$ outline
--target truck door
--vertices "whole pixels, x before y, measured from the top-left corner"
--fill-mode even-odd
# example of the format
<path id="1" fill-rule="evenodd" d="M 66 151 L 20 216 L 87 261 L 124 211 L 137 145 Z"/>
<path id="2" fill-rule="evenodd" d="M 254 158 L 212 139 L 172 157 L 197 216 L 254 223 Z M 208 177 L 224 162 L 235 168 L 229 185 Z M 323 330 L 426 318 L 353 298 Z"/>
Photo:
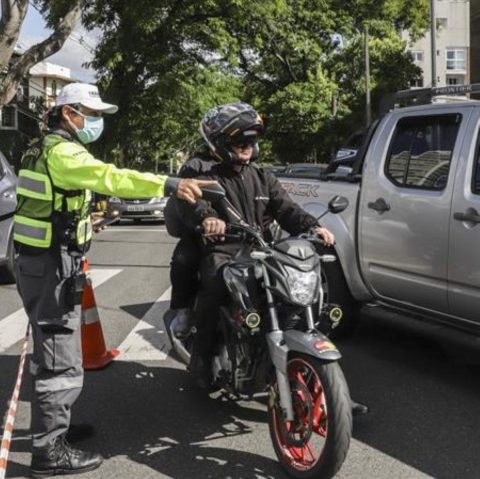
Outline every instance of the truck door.
<path id="1" fill-rule="evenodd" d="M 473 138 L 473 141 L 465 142 L 464 149 L 463 162 L 459 165 L 455 181 L 452 209 L 450 217 L 450 240 L 448 270 L 448 293 L 449 305 L 451 314 L 471 321 L 480 322 L 480 180 L 480 109 L 476 109 L 471 121 L 472 131 L 467 133 L 467 138 Z"/>
<path id="2" fill-rule="evenodd" d="M 366 159 L 362 183 L 359 215 L 359 250 L 361 266 L 365 280 L 376 296 L 388 302 L 447 313 L 447 262 L 449 221 L 452 197 L 454 173 L 460 150 L 458 139 L 462 138 L 466 116 L 471 112 L 471 108 L 464 108 L 461 114 L 451 108 L 446 107 L 427 110 L 414 109 L 410 115 L 405 112 L 393 113 L 384 123 L 383 127 L 376 136 Z"/>

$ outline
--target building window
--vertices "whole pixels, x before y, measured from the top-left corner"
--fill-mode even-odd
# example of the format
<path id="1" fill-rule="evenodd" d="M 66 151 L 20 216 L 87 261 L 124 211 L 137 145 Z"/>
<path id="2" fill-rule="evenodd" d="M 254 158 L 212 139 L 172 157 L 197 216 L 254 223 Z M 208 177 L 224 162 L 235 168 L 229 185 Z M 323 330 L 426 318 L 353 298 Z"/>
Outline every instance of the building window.
<path id="1" fill-rule="evenodd" d="M 391 143 L 385 168 L 385 173 L 391 182 L 400 187 L 434 190 L 443 190 L 446 186 L 448 178 L 450 163 L 462 116 L 458 114 L 441 115 L 406 117 L 401 119 L 398 123 Z"/>
<path id="2" fill-rule="evenodd" d="M 16 106 L 11 105 L 3 107 L 0 111 L 1 120 L 0 127 L 2 129 L 17 129 L 17 110 Z"/>
<path id="3" fill-rule="evenodd" d="M 446 53 L 446 66 L 447 70 L 466 70 L 466 48 L 447 48 Z"/>
<path id="4" fill-rule="evenodd" d="M 57 95 L 57 84 L 55 80 L 52 80 L 51 87 L 52 92 L 52 96 L 55 98 Z"/>
<path id="5" fill-rule="evenodd" d="M 424 59 L 424 52 L 422 51 L 412 51 L 413 59 L 415 63 L 422 63 Z"/>
<path id="6" fill-rule="evenodd" d="M 411 81 L 410 85 L 412 89 L 413 88 L 423 88 L 424 86 L 424 81 L 423 77 L 419 77 L 418 79 Z"/>
<path id="7" fill-rule="evenodd" d="M 446 84 L 449 85 L 464 85 L 465 83 L 465 76 L 463 75 L 447 75 L 446 78 Z"/>
<path id="8" fill-rule="evenodd" d="M 448 19 L 446 18 L 437 18 L 436 21 L 436 26 L 437 30 L 440 30 L 448 28 Z"/>

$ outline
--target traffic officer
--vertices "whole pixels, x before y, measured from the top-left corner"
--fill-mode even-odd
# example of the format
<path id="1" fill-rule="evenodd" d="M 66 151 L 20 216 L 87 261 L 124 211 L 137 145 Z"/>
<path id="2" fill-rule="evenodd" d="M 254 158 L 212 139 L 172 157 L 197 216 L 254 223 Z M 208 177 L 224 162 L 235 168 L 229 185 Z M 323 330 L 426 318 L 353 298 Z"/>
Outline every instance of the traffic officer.
<path id="1" fill-rule="evenodd" d="M 122 197 L 156 197 L 175 192 L 177 197 L 192 203 L 201 195 L 200 187 L 212 183 L 188 179 L 175 179 L 115 167 L 95 159 L 83 146 L 98 139 L 103 131 L 103 113 L 115 113 L 118 107 L 101 101 L 97 86 L 81 83 L 74 83 L 64 87 L 58 94 L 56 105 L 48 114 L 48 133 L 29 148 L 23 156 L 17 186 L 18 206 L 14 221 L 14 239 L 18 255 L 16 261 L 17 285 L 32 328 L 33 350 L 30 368 L 34 383 L 32 407 L 32 427 L 33 449 L 31 468 L 33 477 L 51 475 L 80 473 L 98 468 L 102 461 L 101 455 L 72 448 L 66 438 L 70 423 L 71 408 L 82 390 L 83 376 L 80 330 L 80 305 L 85 278 L 81 268 L 82 259 L 89 247 L 92 236 L 90 204 L 91 192 Z"/>

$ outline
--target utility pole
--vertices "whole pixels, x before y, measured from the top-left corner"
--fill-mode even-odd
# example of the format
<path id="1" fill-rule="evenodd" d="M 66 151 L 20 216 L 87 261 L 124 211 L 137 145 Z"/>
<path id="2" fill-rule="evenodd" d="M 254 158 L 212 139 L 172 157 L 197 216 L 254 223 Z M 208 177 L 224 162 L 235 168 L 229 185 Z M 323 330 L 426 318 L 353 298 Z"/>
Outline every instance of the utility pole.
<path id="1" fill-rule="evenodd" d="M 365 49 L 365 76 L 366 98 L 366 128 L 370 127 L 371 119 L 371 103 L 370 80 L 370 70 L 369 47 L 369 33 L 368 24 L 365 23 L 364 29 Z"/>
<path id="2" fill-rule="evenodd" d="M 436 53 L 436 25 L 435 0 L 430 0 L 431 25 L 431 64 L 432 84 L 432 88 L 435 88 L 437 85 L 437 77 L 436 58 L 437 54 Z"/>

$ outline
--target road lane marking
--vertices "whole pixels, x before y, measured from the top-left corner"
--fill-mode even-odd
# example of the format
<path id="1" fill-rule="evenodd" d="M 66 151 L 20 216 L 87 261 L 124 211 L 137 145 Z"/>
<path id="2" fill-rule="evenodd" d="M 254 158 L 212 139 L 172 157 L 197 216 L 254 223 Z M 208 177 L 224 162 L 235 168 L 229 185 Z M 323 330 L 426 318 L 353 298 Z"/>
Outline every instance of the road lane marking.
<path id="1" fill-rule="evenodd" d="M 169 307 L 171 292 L 170 286 L 155 302 L 143 317 L 136 325 L 118 348 L 122 354 L 115 360 L 120 361 L 165 360 L 167 357 L 171 347 L 165 328 L 163 320 L 163 315 Z"/>
<path id="2" fill-rule="evenodd" d="M 101 233 L 120 232 L 124 233 L 127 232 L 166 232 L 166 228 L 142 228 L 116 227 L 111 229 L 105 230 Z"/>
<path id="3" fill-rule="evenodd" d="M 25 335 L 28 322 L 28 318 L 24 309 L 22 308 L 6 317 L 0 321 L 0 354 L 4 354 L 9 348 L 21 340 L 22 340 Z M 122 269 L 91 269 L 90 272 L 94 288 L 99 286 L 124 270 Z M 14 352 L 12 354 L 16 355 L 18 353 Z"/>

